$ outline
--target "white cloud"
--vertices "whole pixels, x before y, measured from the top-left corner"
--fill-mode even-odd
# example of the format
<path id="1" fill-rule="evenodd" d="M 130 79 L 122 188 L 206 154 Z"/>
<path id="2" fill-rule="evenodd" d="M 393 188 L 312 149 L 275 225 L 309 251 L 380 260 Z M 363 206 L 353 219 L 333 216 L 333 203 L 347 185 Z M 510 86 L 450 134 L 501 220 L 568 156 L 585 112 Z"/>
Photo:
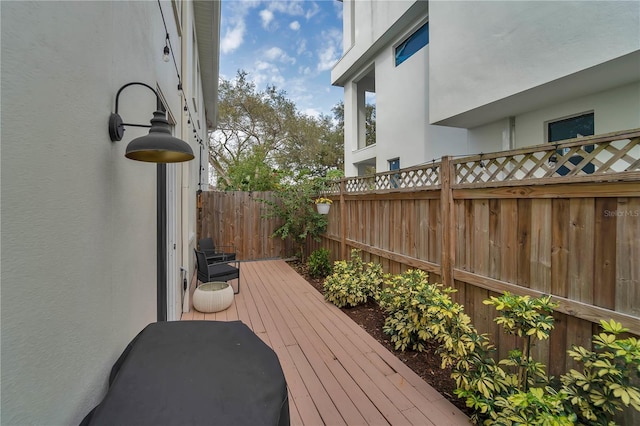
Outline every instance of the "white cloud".
<path id="1" fill-rule="evenodd" d="M 270 2 L 269 7 L 270 10 L 275 11 L 286 14 L 292 16 L 301 16 L 305 14 L 303 6 L 304 1 L 300 0 L 294 0 L 292 1 L 274 1 Z"/>
<path id="2" fill-rule="evenodd" d="M 274 16 L 273 12 L 267 9 L 264 9 L 259 12 L 262 22 L 262 27 L 267 30 L 269 29 L 269 25 L 273 22 Z"/>
<path id="3" fill-rule="evenodd" d="M 225 14 L 222 15 L 221 25 L 224 33 L 220 43 L 221 53 L 230 53 L 236 50 L 243 44 L 246 31 L 246 27 L 245 20 L 251 9 L 258 7 L 260 2 L 256 0 L 246 0 L 235 2 L 226 2 L 227 9 Z"/>
<path id="4" fill-rule="evenodd" d="M 290 23 L 289 28 L 294 31 L 296 31 L 300 30 L 300 23 L 298 21 L 294 21 Z"/>
<path id="5" fill-rule="evenodd" d="M 318 52 L 318 57 L 319 61 L 317 65 L 318 71 L 323 71 L 330 70 L 335 64 L 338 60 L 338 56 L 334 46 L 327 46 Z"/>
<path id="6" fill-rule="evenodd" d="M 261 89 L 268 85 L 273 85 L 280 89 L 284 87 L 285 80 L 281 73 L 279 68 L 273 64 L 268 63 L 261 61 L 256 61 L 256 68 L 249 74 L 257 88 Z"/>
<path id="7" fill-rule="evenodd" d="M 331 29 L 327 31 L 322 31 L 321 37 L 324 43 L 317 51 L 318 58 L 317 71 L 323 71 L 330 70 L 340 58 L 341 52 L 342 35 L 340 31 L 336 29 Z"/>
<path id="8" fill-rule="evenodd" d="M 296 54 L 299 56 L 304 55 L 302 54 L 307 53 L 307 43 L 306 39 L 303 38 L 298 40 L 297 45 Z"/>
<path id="9" fill-rule="evenodd" d="M 301 113 L 314 118 L 318 118 L 321 116 L 321 112 L 314 108 L 306 108 L 301 111 Z"/>
<path id="10" fill-rule="evenodd" d="M 244 20 L 240 20 L 233 28 L 227 30 L 223 38 L 220 43 L 221 52 L 225 54 L 232 52 L 242 45 L 246 28 Z"/>
<path id="11" fill-rule="evenodd" d="M 256 60 L 255 66 L 256 70 L 261 71 L 267 70 L 268 69 L 272 67 L 273 65 L 267 62 L 262 61 L 258 60 L 257 62 Z"/>
<path id="12" fill-rule="evenodd" d="M 299 66 L 298 72 L 299 74 L 304 75 L 306 76 L 311 74 L 311 68 L 307 66 L 308 67 L 305 67 L 301 66 L 300 68 Z"/>
<path id="13" fill-rule="evenodd" d="M 269 60 L 274 61 L 279 61 L 283 63 L 295 64 L 296 60 L 295 58 L 291 57 L 284 52 L 281 48 L 277 47 L 272 47 L 264 52 L 264 57 Z"/>
<path id="14" fill-rule="evenodd" d="M 319 12 L 320 10 L 319 6 L 314 2 L 310 5 L 312 6 L 305 12 L 305 18 L 308 20 Z"/>
<path id="15" fill-rule="evenodd" d="M 338 1 L 333 2 L 333 3 L 337 18 L 341 21 L 342 21 L 343 17 L 343 13 L 344 3 L 339 1 Z"/>

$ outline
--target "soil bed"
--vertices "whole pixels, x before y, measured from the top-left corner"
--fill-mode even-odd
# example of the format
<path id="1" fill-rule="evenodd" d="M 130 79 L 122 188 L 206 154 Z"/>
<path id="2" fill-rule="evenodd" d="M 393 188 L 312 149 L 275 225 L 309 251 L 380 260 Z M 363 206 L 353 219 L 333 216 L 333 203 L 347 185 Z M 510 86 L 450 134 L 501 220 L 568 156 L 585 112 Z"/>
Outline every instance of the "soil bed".
<path id="1" fill-rule="evenodd" d="M 427 348 L 424 352 L 408 351 L 403 352 L 395 350 L 388 335 L 384 334 L 382 330 L 385 317 L 384 312 L 374 301 L 369 301 L 367 304 L 350 308 L 342 308 L 342 311 L 358 324 L 424 380 L 466 414 L 471 415 L 472 413 L 462 400 L 454 395 L 455 383 L 451 377 L 451 369 L 440 369 L 441 359 L 435 352 L 437 346 L 427 342 Z M 308 266 L 297 261 L 290 261 L 289 264 L 319 292 L 323 294 L 323 278 L 318 279 L 309 277 Z"/>

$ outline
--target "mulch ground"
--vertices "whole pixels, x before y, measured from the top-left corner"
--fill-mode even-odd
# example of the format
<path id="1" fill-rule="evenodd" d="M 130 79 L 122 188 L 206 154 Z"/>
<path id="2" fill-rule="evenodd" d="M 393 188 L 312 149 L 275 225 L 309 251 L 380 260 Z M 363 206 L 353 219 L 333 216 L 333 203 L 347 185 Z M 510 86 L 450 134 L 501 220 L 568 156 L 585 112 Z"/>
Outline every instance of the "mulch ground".
<path id="1" fill-rule="evenodd" d="M 424 352 L 408 351 L 403 352 L 395 350 L 388 335 L 384 334 L 382 330 L 385 318 L 384 311 L 373 301 L 369 301 L 367 304 L 350 308 L 342 308 L 342 311 L 346 314 L 404 363 L 442 395 L 468 415 L 472 414 L 465 403 L 454 395 L 455 383 L 450 377 L 451 373 L 450 369 L 440 369 L 441 359 L 435 352 L 437 346 L 434 344 L 427 344 L 427 348 Z M 323 279 L 310 278 L 307 265 L 293 261 L 288 263 L 317 290 L 323 294 Z"/>

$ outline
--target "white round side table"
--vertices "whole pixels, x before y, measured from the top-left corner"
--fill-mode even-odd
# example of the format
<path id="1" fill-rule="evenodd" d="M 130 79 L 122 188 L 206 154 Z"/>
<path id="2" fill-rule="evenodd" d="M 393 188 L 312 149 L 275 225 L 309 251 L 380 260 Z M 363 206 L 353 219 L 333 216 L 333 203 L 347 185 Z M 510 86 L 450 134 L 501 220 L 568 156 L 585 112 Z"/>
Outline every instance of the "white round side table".
<path id="1" fill-rule="evenodd" d="M 232 288 L 227 282 L 211 282 L 202 284 L 196 288 L 193 297 L 193 305 L 196 310 L 205 313 L 209 313 L 218 312 L 226 309 L 232 304 L 234 297 L 234 293 Z"/>

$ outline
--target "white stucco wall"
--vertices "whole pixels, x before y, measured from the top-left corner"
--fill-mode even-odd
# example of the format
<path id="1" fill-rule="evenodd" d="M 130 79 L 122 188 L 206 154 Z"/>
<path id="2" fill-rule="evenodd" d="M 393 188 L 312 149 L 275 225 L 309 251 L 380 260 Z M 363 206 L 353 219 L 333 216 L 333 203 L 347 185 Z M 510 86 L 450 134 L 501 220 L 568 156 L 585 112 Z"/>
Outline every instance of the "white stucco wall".
<path id="1" fill-rule="evenodd" d="M 408 37 L 426 21 L 426 4 L 422 2 L 356 2 L 355 7 L 356 32 L 355 45 L 341 60 L 343 66 L 351 62 L 350 78 L 345 84 L 345 172 L 348 177 L 358 174 L 358 168 L 352 164 L 375 158 L 377 172 L 388 171 L 390 160 L 399 158 L 401 168 L 408 167 L 427 162 L 445 155 L 455 155 L 467 152 L 466 130 L 430 125 L 428 121 L 429 113 L 429 86 L 428 81 L 429 59 L 429 45 L 421 49 L 400 65 L 395 66 L 395 47 Z M 362 77 L 375 75 L 376 121 L 376 145 L 358 150 L 357 113 L 357 101 L 356 86 Z M 340 70 L 337 65 L 333 72 Z M 360 51 L 361 57 L 355 56 Z M 371 57 L 369 61 L 362 60 Z"/>
<path id="2" fill-rule="evenodd" d="M 601 134 L 624 130 L 640 128 L 640 83 L 634 83 L 614 89 L 574 99 L 570 101 L 515 116 L 514 148 L 517 148 L 546 143 L 546 126 L 548 122 L 584 113 L 594 112 L 594 125 L 596 134 Z M 500 151 L 507 148 L 504 143 L 509 127 L 509 118 L 469 129 L 468 145 L 471 153 Z"/>
<path id="3" fill-rule="evenodd" d="M 546 143 L 546 123 L 570 116 L 593 111 L 594 115 L 594 126 L 595 134 L 602 134 L 616 131 L 640 128 L 640 82 L 603 92 L 575 99 L 568 102 L 516 116 L 516 131 L 515 141 L 516 147 L 523 147 L 537 144 Z"/>
<path id="4" fill-rule="evenodd" d="M 111 143 L 106 126 L 119 87 L 134 80 L 160 87 L 176 120 L 176 135 L 183 134 L 182 106 L 173 64 L 162 62 L 161 56 L 165 33 L 157 2 L 1 2 L 2 58 L 1 245 L 2 395 L 2 424 L 76 424 L 104 395 L 111 366 L 128 343 L 145 325 L 156 320 L 156 165 L 128 160 L 123 155 L 128 142 L 147 130 L 127 127 L 123 141 Z M 120 112 L 125 122 L 148 123 L 155 106 L 155 97 L 146 89 L 131 86 L 120 94 Z M 175 30 L 170 3 L 163 2 L 176 57 L 180 59 L 180 42 Z M 188 187 L 198 182 L 191 174 Z M 176 190 L 185 185 L 179 180 Z"/>
<path id="5" fill-rule="evenodd" d="M 454 155 L 466 152 L 466 131 L 461 129 L 433 126 L 428 123 L 429 109 L 429 89 L 428 80 L 429 58 L 429 45 L 421 49 L 400 65 L 395 65 L 395 46 L 416 30 L 415 26 L 390 45 L 385 47 L 376 60 L 376 106 L 377 172 L 389 170 L 388 160 L 400 158 L 400 167 L 409 167 L 439 158 L 444 155 Z"/>
<path id="6" fill-rule="evenodd" d="M 332 70 L 331 77 L 332 84 L 344 85 L 347 78 L 352 78 L 354 73 L 358 73 L 364 62 L 371 62 L 376 55 L 380 46 L 388 43 L 407 27 L 418 16 L 424 16 L 428 8 L 428 0 L 385 0 L 379 1 L 345 0 L 343 8 L 347 13 L 343 15 L 344 22 L 343 33 L 348 35 L 343 40 L 345 53 Z"/>
<path id="7" fill-rule="evenodd" d="M 549 2 L 527 1 L 431 1 L 430 5 L 431 29 L 431 122 L 436 123 L 494 102 L 638 51 L 640 47 L 640 1 L 557 1 Z M 566 87 L 574 92 L 569 98 L 579 91 L 588 92 L 594 84 L 609 84 L 606 79 L 598 78 L 594 82 L 582 81 L 583 87 Z M 541 108 L 546 99 L 536 99 L 534 92 L 526 100 Z M 622 79 L 629 83 L 635 65 L 631 65 Z M 611 85 L 616 83 L 612 73 L 608 73 L 613 79 Z M 556 89 L 552 95 L 560 95 Z"/>

